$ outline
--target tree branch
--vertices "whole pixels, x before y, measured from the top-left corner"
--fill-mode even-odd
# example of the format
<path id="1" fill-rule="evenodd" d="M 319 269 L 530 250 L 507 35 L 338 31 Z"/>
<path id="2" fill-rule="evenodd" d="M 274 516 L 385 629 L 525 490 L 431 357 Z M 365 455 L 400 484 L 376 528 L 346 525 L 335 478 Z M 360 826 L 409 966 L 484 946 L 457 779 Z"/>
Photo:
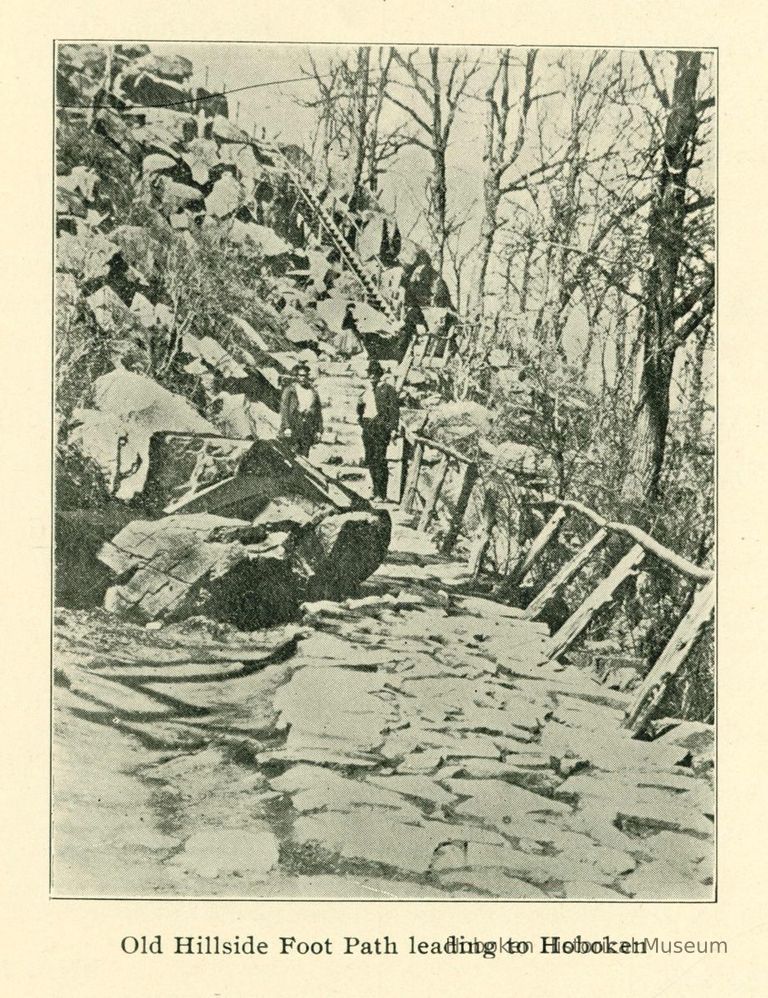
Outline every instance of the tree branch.
<path id="1" fill-rule="evenodd" d="M 411 107 L 389 92 L 385 97 L 408 114 L 428 135 L 432 135 L 432 129 L 416 111 Z M 425 148 L 431 150 L 432 146 L 428 146 L 422 142 L 416 142 Z"/>
<path id="2" fill-rule="evenodd" d="M 676 321 L 682 319 L 694 306 L 705 298 L 713 293 L 714 289 L 714 275 L 713 274 L 704 285 L 695 287 L 676 303 L 674 309 L 674 317 Z"/>
<path id="3" fill-rule="evenodd" d="M 644 50 L 640 50 L 640 58 L 647 72 L 655 92 L 662 106 L 666 110 L 670 107 L 669 97 L 665 90 L 659 84 L 654 69 L 650 63 Z"/>
<path id="4" fill-rule="evenodd" d="M 672 350 L 675 350 L 684 344 L 688 338 L 714 310 L 715 299 L 713 290 L 710 290 L 701 302 L 697 311 L 692 312 L 680 328 L 676 330 L 673 342 L 671 346 Z"/>

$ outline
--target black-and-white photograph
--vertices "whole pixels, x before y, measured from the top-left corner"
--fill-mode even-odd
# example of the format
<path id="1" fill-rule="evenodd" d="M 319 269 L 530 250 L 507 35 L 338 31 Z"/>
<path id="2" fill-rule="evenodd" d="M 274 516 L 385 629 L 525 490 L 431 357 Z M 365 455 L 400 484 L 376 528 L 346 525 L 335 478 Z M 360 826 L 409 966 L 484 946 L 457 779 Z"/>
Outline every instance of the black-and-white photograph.
<path id="1" fill-rule="evenodd" d="M 52 614 L 50 895 L 60 898 L 690 902 L 715 901 L 716 281 L 717 51 L 696 49 L 134 41 L 59 41 L 55 46 L 54 586 Z"/>

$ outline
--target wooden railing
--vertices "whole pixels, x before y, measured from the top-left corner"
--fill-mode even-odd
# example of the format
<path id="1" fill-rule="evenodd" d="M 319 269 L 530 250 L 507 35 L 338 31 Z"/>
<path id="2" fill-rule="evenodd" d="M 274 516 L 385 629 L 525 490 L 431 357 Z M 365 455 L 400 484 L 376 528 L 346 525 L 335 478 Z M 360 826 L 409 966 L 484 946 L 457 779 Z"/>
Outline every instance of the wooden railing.
<path id="1" fill-rule="evenodd" d="M 530 505 L 553 509 L 542 528 L 504 581 L 513 586 L 521 582 L 556 537 L 569 516 L 581 516 L 598 529 L 546 583 L 523 612 L 528 620 L 537 617 L 558 592 L 580 572 L 612 536 L 623 536 L 634 543 L 547 642 L 546 653 L 553 660 L 564 654 L 584 632 L 602 607 L 613 601 L 620 586 L 640 569 L 649 554 L 698 586 L 689 609 L 681 618 L 674 632 L 639 688 L 627 710 L 625 725 L 634 733 L 639 733 L 661 700 L 670 681 L 681 669 L 688 655 L 714 615 L 716 582 L 713 570 L 690 562 L 635 525 L 608 520 L 581 502 L 540 494 Z M 441 546 L 442 553 L 447 554 L 454 549 L 474 486 L 480 475 L 478 463 L 444 444 L 414 433 L 409 441 L 413 448 L 402 499 L 404 512 L 417 512 L 418 485 L 427 449 L 435 450 L 440 456 L 419 516 L 418 530 L 426 531 L 432 521 L 451 463 L 459 467 L 460 483 L 449 526 Z M 481 525 L 470 555 L 468 571 L 473 576 L 477 573 L 494 524 L 487 519 Z"/>

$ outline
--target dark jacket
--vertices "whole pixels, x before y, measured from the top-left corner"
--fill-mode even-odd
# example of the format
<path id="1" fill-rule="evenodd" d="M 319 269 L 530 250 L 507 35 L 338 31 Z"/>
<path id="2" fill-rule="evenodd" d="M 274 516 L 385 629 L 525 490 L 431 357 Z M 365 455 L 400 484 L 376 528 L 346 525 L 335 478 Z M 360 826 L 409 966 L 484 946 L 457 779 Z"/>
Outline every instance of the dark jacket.
<path id="1" fill-rule="evenodd" d="M 400 411 L 400 404 L 397 392 L 393 386 L 385 382 L 379 382 L 374 389 L 374 396 L 376 404 L 377 416 L 373 419 L 362 418 L 364 403 L 361 399 L 358 410 L 363 426 L 371 426 L 391 434 L 395 433 L 399 427 Z"/>

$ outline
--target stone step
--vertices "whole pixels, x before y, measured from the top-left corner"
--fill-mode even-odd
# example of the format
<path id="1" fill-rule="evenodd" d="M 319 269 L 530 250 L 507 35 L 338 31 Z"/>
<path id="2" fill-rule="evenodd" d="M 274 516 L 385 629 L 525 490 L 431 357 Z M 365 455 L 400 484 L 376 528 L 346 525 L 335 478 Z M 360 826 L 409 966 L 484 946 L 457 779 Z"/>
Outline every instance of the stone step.
<path id="1" fill-rule="evenodd" d="M 318 380 L 321 380 L 347 386 L 358 384 L 363 386 L 366 382 L 366 378 L 354 373 L 346 371 L 325 371 L 321 369 L 318 372 Z"/>
<path id="2" fill-rule="evenodd" d="M 364 452 L 362 446 L 356 447 L 321 442 L 313 447 L 310 455 L 313 463 L 322 464 L 328 464 L 338 467 L 345 465 L 350 466 L 362 466 L 364 462 Z"/>
<path id="3" fill-rule="evenodd" d="M 347 409 L 354 413 L 356 409 L 358 402 L 362 396 L 363 392 L 348 395 L 339 393 L 332 390 L 328 390 L 326 386 L 318 385 L 318 394 L 324 406 L 333 405 Z"/>
<path id="4" fill-rule="evenodd" d="M 351 428 L 355 427 L 360 428 L 359 422 L 352 414 L 341 412 L 332 408 L 326 408 L 323 413 L 324 424 L 327 426 L 335 426 Z"/>
<path id="5" fill-rule="evenodd" d="M 337 426 L 326 430 L 323 434 L 321 442 L 351 446 L 362 445 L 362 435 L 359 429 L 353 427 L 343 428 Z"/>
<path id="6" fill-rule="evenodd" d="M 357 396 L 350 398 L 345 398 L 333 395 L 324 395 L 322 391 L 318 392 L 324 412 L 332 413 L 341 418 L 357 420 L 356 416 L 359 399 Z"/>

